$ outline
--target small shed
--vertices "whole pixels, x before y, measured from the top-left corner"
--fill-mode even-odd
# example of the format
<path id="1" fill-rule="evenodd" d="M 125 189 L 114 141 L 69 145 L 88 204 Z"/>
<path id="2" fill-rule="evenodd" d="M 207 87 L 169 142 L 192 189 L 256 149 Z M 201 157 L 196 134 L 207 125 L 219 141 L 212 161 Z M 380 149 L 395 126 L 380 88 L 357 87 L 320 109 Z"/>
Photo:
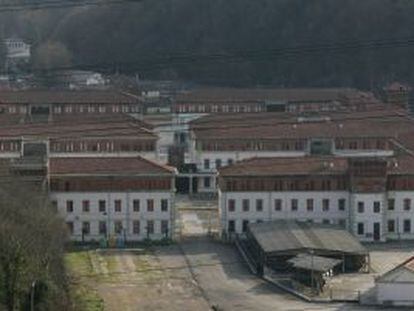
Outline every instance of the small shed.
<path id="1" fill-rule="evenodd" d="M 244 240 L 247 245 L 249 252 L 260 272 L 266 267 L 276 271 L 287 271 L 291 266 L 289 260 L 301 254 L 313 254 L 313 256 L 320 256 L 326 258 L 336 259 L 341 261 L 340 270 L 343 272 L 369 271 L 369 253 L 363 245 L 352 234 L 338 226 L 325 224 L 313 223 L 294 221 L 279 220 L 268 222 L 250 224 L 246 233 Z M 328 262 L 321 260 L 321 264 Z M 300 262 L 298 258 L 296 262 Z"/>
<path id="2" fill-rule="evenodd" d="M 292 265 L 294 272 L 294 278 L 298 281 L 313 288 L 315 288 L 320 292 L 325 284 L 326 278 L 333 276 L 335 267 L 339 266 L 342 262 L 342 260 L 330 258 L 328 257 L 316 256 L 311 253 L 309 254 L 300 254 L 288 260 L 287 262 Z"/>
<path id="3" fill-rule="evenodd" d="M 414 307 L 414 256 L 413 256 L 393 269 L 376 279 L 376 286 L 377 300 L 380 304 L 400 306 L 409 306 Z"/>

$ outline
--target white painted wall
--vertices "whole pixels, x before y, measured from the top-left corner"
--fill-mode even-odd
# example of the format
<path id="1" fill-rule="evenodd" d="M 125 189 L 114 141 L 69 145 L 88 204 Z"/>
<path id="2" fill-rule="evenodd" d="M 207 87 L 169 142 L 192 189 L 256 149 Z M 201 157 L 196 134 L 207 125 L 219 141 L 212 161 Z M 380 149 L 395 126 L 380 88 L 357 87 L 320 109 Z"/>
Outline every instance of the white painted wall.
<path id="1" fill-rule="evenodd" d="M 388 210 L 388 200 L 387 201 L 387 208 L 385 212 L 386 216 L 386 222 L 391 219 L 395 221 L 395 226 L 396 232 L 392 233 L 387 231 L 387 239 L 413 239 L 414 231 L 414 191 L 389 191 L 388 194 L 388 199 L 393 199 L 395 200 L 395 206 L 394 210 Z M 403 230 L 404 220 L 411 220 L 411 232 L 406 234 Z M 404 209 L 404 199 L 411 199 L 411 209 L 408 211 Z"/>
<path id="2" fill-rule="evenodd" d="M 82 236 L 82 221 L 89 221 L 91 228 L 91 234 L 84 238 L 89 241 L 94 240 L 99 241 L 103 236 L 99 235 L 99 221 L 106 221 L 108 231 L 112 236 L 114 233 L 114 220 L 122 221 L 123 226 L 126 230 L 126 236 L 128 241 L 135 241 L 147 238 L 145 229 L 147 220 L 154 220 L 155 228 L 154 234 L 150 235 L 150 239 L 160 239 L 164 237 L 161 231 L 161 220 L 169 220 L 169 233 L 172 233 L 174 214 L 174 193 L 166 191 L 164 192 L 56 192 L 50 193 L 50 199 L 57 202 L 58 211 L 65 221 L 72 221 L 74 224 L 74 233 L 71 237 L 72 240 L 81 240 Z M 132 227 L 133 220 L 140 220 L 141 232 L 139 235 L 133 234 Z M 66 213 L 66 201 L 71 199 L 74 203 L 74 209 L 73 213 Z M 90 200 L 90 211 L 86 213 L 82 211 L 82 200 Z M 147 199 L 154 199 L 154 212 L 147 212 Z M 161 212 L 161 199 L 168 199 L 168 212 Z M 106 214 L 99 212 L 99 200 L 106 200 Z M 140 212 L 133 212 L 133 200 L 140 199 Z M 115 212 L 114 200 L 121 200 L 122 212 Z"/>
<path id="3" fill-rule="evenodd" d="M 313 191 L 291 192 L 287 191 L 285 192 L 219 192 L 219 207 L 220 211 L 222 228 L 227 231 L 228 229 L 228 220 L 236 220 L 236 233 L 242 233 L 242 220 L 249 220 L 249 222 L 266 221 L 281 219 L 294 219 L 306 221 L 321 222 L 328 219 L 330 223 L 335 224 L 342 220 L 348 223 L 349 207 L 349 194 L 345 191 L 335 191 L 323 192 Z M 314 208 L 313 212 L 307 211 L 306 199 L 314 199 Z M 229 212 L 228 207 L 228 200 L 234 199 L 236 203 L 236 208 L 234 212 Z M 322 211 L 322 199 L 330 199 L 329 211 Z M 263 211 L 260 212 L 256 211 L 256 199 L 263 199 Z M 282 202 L 282 211 L 275 211 L 274 200 L 279 198 Z M 291 211 L 291 199 L 298 199 L 298 211 Z M 338 199 L 345 199 L 345 211 L 340 211 L 338 207 Z M 248 212 L 243 211 L 243 199 L 250 201 L 250 208 Z"/>
<path id="4" fill-rule="evenodd" d="M 377 283 L 377 300 L 380 304 L 389 303 L 391 302 L 393 305 L 408 306 L 414 306 L 414 283 Z"/>

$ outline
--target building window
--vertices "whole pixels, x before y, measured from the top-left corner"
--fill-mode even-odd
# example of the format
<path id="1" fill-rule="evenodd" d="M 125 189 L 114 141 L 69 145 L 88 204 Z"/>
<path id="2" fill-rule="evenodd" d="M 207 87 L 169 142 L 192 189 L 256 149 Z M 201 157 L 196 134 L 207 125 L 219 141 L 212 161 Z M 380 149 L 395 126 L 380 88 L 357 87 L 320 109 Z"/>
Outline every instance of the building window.
<path id="1" fill-rule="evenodd" d="M 232 165 L 233 163 L 233 159 L 229 158 L 228 161 L 228 165 Z"/>
<path id="2" fill-rule="evenodd" d="M 314 200 L 312 199 L 307 199 L 306 204 L 307 211 L 312 212 L 314 209 Z"/>
<path id="3" fill-rule="evenodd" d="M 404 209 L 405 211 L 409 211 L 411 208 L 411 199 L 404 199 Z"/>
<path id="4" fill-rule="evenodd" d="M 168 210 L 168 200 L 166 199 L 162 199 L 161 202 L 161 211 L 163 212 L 167 212 Z"/>
<path id="5" fill-rule="evenodd" d="M 388 210 L 395 210 L 395 199 L 389 199 L 388 202 Z"/>
<path id="6" fill-rule="evenodd" d="M 100 221 L 99 224 L 99 234 L 102 235 L 106 235 L 107 231 L 107 229 L 106 222 L 104 221 Z"/>
<path id="7" fill-rule="evenodd" d="M 250 200 L 248 199 L 243 199 L 242 204 L 242 208 L 244 212 L 248 212 L 250 208 Z"/>
<path id="8" fill-rule="evenodd" d="M 358 235 L 364 235 L 364 223 L 358 223 L 357 226 L 357 231 Z"/>
<path id="9" fill-rule="evenodd" d="M 153 234 L 154 232 L 154 221 L 152 220 L 148 220 L 147 222 L 147 226 L 146 231 L 147 229 L 147 234 Z"/>
<path id="10" fill-rule="evenodd" d="M 388 232 L 390 233 L 394 233 L 395 231 L 395 220 L 388 220 Z"/>
<path id="11" fill-rule="evenodd" d="M 211 181 L 210 177 L 204 177 L 204 187 L 206 188 L 210 188 L 211 186 Z"/>
<path id="12" fill-rule="evenodd" d="M 364 202 L 360 201 L 358 203 L 358 213 L 364 213 Z"/>
<path id="13" fill-rule="evenodd" d="M 140 210 L 140 200 L 138 199 L 134 199 L 133 202 L 133 211 L 135 212 L 139 212 Z"/>
<path id="14" fill-rule="evenodd" d="M 410 233 L 411 231 L 411 220 L 409 219 L 405 219 L 403 225 L 403 229 L 404 233 Z"/>
<path id="15" fill-rule="evenodd" d="M 210 160 L 208 159 L 204 159 L 204 169 L 210 169 Z"/>
<path id="16" fill-rule="evenodd" d="M 74 205 L 72 200 L 67 200 L 66 203 L 66 212 L 68 213 L 72 213 L 74 209 L 73 205 L 74 207 Z"/>
<path id="17" fill-rule="evenodd" d="M 106 201 L 104 200 L 99 200 L 98 204 L 99 206 L 99 212 L 103 213 L 106 212 Z"/>
<path id="18" fill-rule="evenodd" d="M 147 212 L 153 212 L 154 210 L 154 200 L 152 199 L 148 199 L 147 202 Z"/>
<path id="19" fill-rule="evenodd" d="M 89 200 L 83 200 L 82 203 L 82 211 L 85 212 L 89 212 L 90 210 L 90 206 L 89 202 L 90 204 Z"/>
<path id="20" fill-rule="evenodd" d="M 167 220 L 161 220 L 161 230 L 162 234 L 166 235 L 167 237 L 169 233 L 169 221 Z"/>
<path id="21" fill-rule="evenodd" d="M 338 224 L 341 228 L 345 229 L 346 227 L 346 220 L 344 219 L 340 219 L 338 220 Z"/>
<path id="22" fill-rule="evenodd" d="M 338 208 L 340 211 L 344 211 L 345 209 L 346 200 L 342 198 L 343 199 L 339 199 L 338 202 Z"/>
<path id="23" fill-rule="evenodd" d="M 263 211 L 263 200 L 261 199 L 257 199 L 256 202 L 256 211 L 259 212 Z"/>
<path id="24" fill-rule="evenodd" d="M 234 212 L 235 210 L 235 200 L 233 199 L 229 199 L 228 202 L 228 211 L 230 212 Z"/>
<path id="25" fill-rule="evenodd" d="M 122 210 L 122 204 L 121 200 L 115 200 L 114 202 L 115 212 L 121 212 Z"/>
<path id="26" fill-rule="evenodd" d="M 274 207 L 275 211 L 281 211 L 282 209 L 282 200 L 280 199 L 275 199 L 274 202 Z"/>
<path id="27" fill-rule="evenodd" d="M 328 219 L 323 219 L 322 222 L 324 224 L 330 224 L 330 220 Z"/>
<path id="28" fill-rule="evenodd" d="M 235 221 L 233 220 L 229 220 L 228 223 L 228 232 L 231 233 L 235 232 Z"/>
<path id="29" fill-rule="evenodd" d="M 221 167 L 222 163 L 221 159 L 216 159 L 215 163 L 216 165 L 216 167 L 217 169 Z"/>
<path id="30" fill-rule="evenodd" d="M 82 225 L 82 234 L 85 235 L 89 235 L 90 233 L 90 223 L 88 222 L 83 222 Z"/>
<path id="31" fill-rule="evenodd" d="M 330 200 L 328 199 L 323 199 L 322 204 L 322 210 L 325 211 L 329 211 L 330 207 Z"/>
<path id="32" fill-rule="evenodd" d="M 293 211 L 297 211 L 298 209 L 298 200 L 296 199 L 291 199 L 291 210 Z"/>
<path id="33" fill-rule="evenodd" d="M 376 213 L 380 213 L 380 203 L 379 201 L 375 201 L 374 203 L 373 201 L 373 212 Z"/>
<path id="34" fill-rule="evenodd" d="M 114 230 L 116 234 L 121 234 L 123 229 L 122 221 L 115 221 L 114 224 Z"/>
<path id="35" fill-rule="evenodd" d="M 140 221 L 138 220 L 134 220 L 133 223 L 133 234 L 138 235 L 140 234 Z"/>
<path id="36" fill-rule="evenodd" d="M 74 226 L 73 222 L 66 222 L 66 226 L 69 233 L 72 235 L 74 231 Z"/>

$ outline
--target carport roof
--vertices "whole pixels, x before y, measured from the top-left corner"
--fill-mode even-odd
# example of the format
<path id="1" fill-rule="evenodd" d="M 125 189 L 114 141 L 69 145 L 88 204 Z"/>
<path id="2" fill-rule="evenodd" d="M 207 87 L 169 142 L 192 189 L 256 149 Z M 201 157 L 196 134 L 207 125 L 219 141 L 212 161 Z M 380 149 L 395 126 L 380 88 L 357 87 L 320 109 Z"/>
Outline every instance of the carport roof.
<path id="1" fill-rule="evenodd" d="M 294 251 L 298 251 L 302 252 L 308 250 L 344 253 L 351 254 L 367 254 L 368 252 L 352 234 L 345 230 L 333 225 L 329 225 L 294 221 L 288 221 L 281 220 L 275 221 L 251 224 L 248 228 L 258 243 L 265 253 L 280 253 Z"/>
<path id="2" fill-rule="evenodd" d="M 341 264 L 342 260 L 335 259 L 321 256 L 318 256 L 304 253 L 296 256 L 287 261 L 292 264 L 294 268 L 306 270 L 324 272 L 328 271 L 338 265 Z"/>

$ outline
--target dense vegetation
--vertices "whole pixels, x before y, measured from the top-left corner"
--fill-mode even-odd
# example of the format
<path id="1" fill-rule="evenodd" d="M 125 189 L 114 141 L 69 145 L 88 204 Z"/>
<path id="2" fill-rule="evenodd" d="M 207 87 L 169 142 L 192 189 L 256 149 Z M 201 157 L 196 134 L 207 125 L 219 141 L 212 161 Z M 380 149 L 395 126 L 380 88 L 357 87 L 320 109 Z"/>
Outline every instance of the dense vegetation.
<path id="1" fill-rule="evenodd" d="M 13 177 L 5 177 L 2 171 L 2 179 L 0 186 L 0 310 L 18 311 L 23 310 L 31 310 L 31 304 L 37 310 L 69 310 L 70 306 L 67 287 L 66 275 L 63 258 L 64 254 L 65 231 L 63 221 L 59 218 L 53 207 L 49 204 L 46 196 L 37 189 Z"/>
<path id="2" fill-rule="evenodd" d="M 29 38 L 37 47 L 49 42 L 58 42 L 66 48 L 64 64 L 70 54 L 73 64 L 98 64 L 97 68 L 124 71 L 128 73 L 136 73 L 149 78 L 176 78 L 204 82 L 247 85 L 269 84 L 281 86 L 321 86 L 344 85 L 365 88 L 376 87 L 393 80 L 414 82 L 413 43 L 408 41 L 385 48 L 352 48 L 335 50 L 317 49 L 311 53 L 257 54 L 263 51 L 305 45 L 338 44 L 347 41 L 359 41 L 386 40 L 414 36 L 414 1 L 410 0 L 314 0 L 146 0 L 136 3 L 132 1 L 110 6 L 95 6 L 61 10 L 25 12 L 3 19 L 5 32 L 11 35 L 16 34 Z M 220 60 L 205 57 L 188 59 L 188 55 L 209 55 L 213 53 L 237 54 L 237 58 Z M 254 57 L 243 58 L 239 55 L 240 51 L 255 51 Z M 184 59 L 169 61 L 165 54 L 184 55 Z"/>

